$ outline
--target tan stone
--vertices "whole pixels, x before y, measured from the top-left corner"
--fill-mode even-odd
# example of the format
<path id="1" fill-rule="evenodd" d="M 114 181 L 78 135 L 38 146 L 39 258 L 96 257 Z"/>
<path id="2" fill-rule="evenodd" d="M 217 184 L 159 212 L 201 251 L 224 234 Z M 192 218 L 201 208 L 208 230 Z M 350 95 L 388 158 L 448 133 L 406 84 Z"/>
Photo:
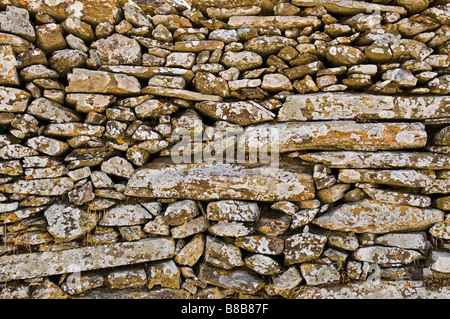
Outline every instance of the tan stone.
<path id="1" fill-rule="evenodd" d="M 329 229 L 349 232 L 364 233 L 368 232 L 378 234 L 386 233 L 396 231 L 408 231 L 425 230 L 434 224 L 444 219 L 444 213 L 438 209 L 420 208 L 403 205 L 383 203 L 367 199 L 357 202 L 347 203 L 337 207 L 315 219 L 312 223 L 324 228 Z"/>
<path id="2" fill-rule="evenodd" d="M 256 150 L 276 148 L 275 150 L 281 153 L 302 150 L 362 150 L 369 151 L 411 148 L 419 148 L 425 146 L 427 139 L 427 135 L 423 124 L 419 123 L 360 123 L 349 121 L 340 121 L 334 122 L 310 122 L 300 123 L 296 122 L 274 123 L 247 127 L 244 134 L 239 137 L 239 149 L 254 153 Z"/>
<path id="3" fill-rule="evenodd" d="M 245 26 L 249 25 L 256 28 L 271 27 L 278 28 L 284 30 L 294 28 L 301 28 L 310 27 L 317 28 L 321 25 L 321 21 L 317 17 L 311 16 L 306 17 L 296 16 L 233 16 L 228 20 L 228 24 L 234 28 L 238 28 L 245 25 Z"/>
<path id="4" fill-rule="evenodd" d="M 263 167 L 253 168 L 238 164 L 171 164 L 162 162 L 148 164 L 142 168 L 138 169 L 129 180 L 125 193 L 131 196 L 157 197 L 168 198 L 188 198 L 201 200 L 212 199 L 225 199 L 271 201 L 284 200 L 305 200 L 314 198 L 314 186 L 310 175 L 306 173 L 301 166 L 282 165 L 277 169 L 271 169 Z M 252 188 L 242 186 L 252 184 Z"/>

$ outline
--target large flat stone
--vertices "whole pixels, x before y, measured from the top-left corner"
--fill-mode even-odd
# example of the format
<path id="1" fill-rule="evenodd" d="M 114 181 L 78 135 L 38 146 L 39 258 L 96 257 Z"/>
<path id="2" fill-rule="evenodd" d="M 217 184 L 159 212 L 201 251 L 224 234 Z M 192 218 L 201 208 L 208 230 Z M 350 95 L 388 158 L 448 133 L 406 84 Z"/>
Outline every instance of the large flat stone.
<path id="1" fill-rule="evenodd" d="M 359 123 L 351 121 L 326 121 L 324 122 L 292 122 L 268 124 L 247 127 L 244 133 L 239 138 L 239 148 L 248 152 L 253 152 L 267 148 L 270 152 L 273 147 L 277 147 L 279 153 L 303 150 L 362 150 L 366 151 L 389 150 L 425 147 L 427 140 L 427 135 L 424 125 L 420 123 Z"/>
<path id="2" fill-rule="evenodd" d="M 148 80 L 157 75 L 176 76 L 181 76 L 186 82 L 190 82 L 194 78 L 194 74 L 191 70 L 182 68 L 174 67 L 157 67 L 141 66 L 119 65 L 105 65 L 101 67 L 101 71 L 107 71 L 116 73 L 120 73 L 134 76 L 137 78 L 144 80 Z"/>
<path id="3" fill-rule="evenodd" d="M 433 288 L 420 281 L 385 281 L 376 280 L 372 281 L 359 281 L 348 284 L 344 284 L 332 287 L 308 287 L 300 292 L 296 297 L 298 299 L 449 299 L 450 291 L 449 287 L 445 286 Z"/>
<path id="4" fill-rule="evenodd" d="M 273 120 L 275 118 L 275 114 L 274 114 L 259 104 L 253 101 L 241 101 L 237 102 L 201 102 L 196 104 L 195 107 L 198 111 L 216 120 L 222 120 L 244 126 Z"/>
<path id="5" fill-rule="evenodd" d="M 426 169 L 435 170 L 442 170 L 450 168 L 450 156 L 443 154 L 424 152 L 380 152 L 334 151 L 329 152 L 319 152 L 300 155 L 301 160 L 310 161 L 316 163 L 321 163 L 333 168 L 375 168 L 379 169 L 400 168 Z"/>
<path id="6" fill-rule="evenodd" d="M 64 194 L 68 192 L 73 189 L 73 182 L 67 177 L 60 178 L 37 179 L 31 180 L 18 180 L 10 183 L 2 184 L 0 187 L 0 191 L 7 193 L 12 193 L 33 195 L 50 196 L 56 196 Z"/>
<path id="7" fill-rule="evenodd" d="M 341 15 L 355 15 L 359 13 L 363 13 L 370 14 L 374 12 L 388 12 L 406 15 L 407 12 L 405 8 L 397 6 L 383 5 L 384 4 L 369 3 L 364 1 L 344 0 L 293 0 L 292 3 L 293 4 L 300 7 L 305 7 L 324 6 L 328 12 Z"/>
<path id="8" fill-rule="evenodd" d="M 414 207 L 403 205 L 384 203 L 366 199 L 358 202 L 344 204 L 335 208 L 312 221 L 312 223 L 317 225 L 323 228 L 348 232 L 365 233 L 373 233 L 380 234 L 398 231 L 414 231 L 425 230 L 437 222 L 444 220 L 444 214 L 441 210 L 425 208 Z"/>
<path id="9" fill-rule="evenodd" d="M 339 180 L 345 183 L 370 183 L 391 185 L 395 186 L 414 187 L 419 187 L 419 188 L 431 186 L 436 177 L 434 172 L 427 171 L 405 170 L 401 169 L 397 170 L 387 170 L 365 169 L 341 169 L 339 173 Z"/>
<path id="10" fill-rule="evenodd" d="M 312 27 L 316 28 L 321 25 L 321 21 L 317 17 L 311 16 L 306 17 L 294 16 L 231 16 L 228 21 L 228 25 L 234 28 L 238 28 L 244 25 L 249 25 L 253 26 L 257 28 L 264 27 L 272 27 L 282 29 L 299 28 Z"/>
<path id="11" fill-rule="evenodd" d="M 288 97 L 280 110 L 278 117 L 280 121 L 301 121 L 324 120 L 352 120 L 356 119 L 373 120 L 385 119 L 386 120 L 417 120 L 446 118 L 450 112 L 450 98 L 447 96 L 391 96 L 347 93 L 318 93 L 320 94 L 297 95 Z"/>
<path id="12" fill-rule="evenodd" d="M 118 6 L 118 2 L 106 0 L 67 0 L 63 1 L 35 0 L 0 0 L 0 6 L 7 5 L 11 5 L 24 8 L 33 13 L 45 13 L 59 20 L 66 20 L 69 16 L 74 15 L 87 22 L 96 25 L 102 22 L 107 22 L 114 25 L 116 23 L 120 21 L 120 9 Z"/>
<path id="13" fill-rule="evenodd" d="M 129 75 L 83 69 L 75 68 L 68 76 L 69 85 L 65 88 L 67 93 L 99 93 L 123 95 L 140 93 L 141 86 L 138 80 L 134 77 Z"/>
<path id="14" fill-rule="evenodd" d="M 13 280 L 55 275 L 59 274 L 107 268 L 139 263 L 170 258 L 174 256 L 175 246 L 173 240 L 168 238 L 154 238 L 131 242 L 126 242 L 94 246 L 53 252 L 31 253 L 4 256 L 0 258 L 0 281 L 3 282 Z"/>
<path id="15" fill-rule="evenodd" d="M 129 180 L 125 192 L 128 196 L 135 196 L 161 198 L 172 198 L 206 200 L 219 199 L 251 200 L 260 201 L 275 201 L 286 200 L 293 201 L 314 199 L 314 186 L 311 175 L 305 171 L 303 167 L 295 165 L 280 165 L 280 169 L 262 166 L 254 167 L 241 164 L 211 164 L 207 163 L 195 164 L 176 164 L 164 162 L 157 163 L 153 162 L 140 169 L 136 170 Z"/>

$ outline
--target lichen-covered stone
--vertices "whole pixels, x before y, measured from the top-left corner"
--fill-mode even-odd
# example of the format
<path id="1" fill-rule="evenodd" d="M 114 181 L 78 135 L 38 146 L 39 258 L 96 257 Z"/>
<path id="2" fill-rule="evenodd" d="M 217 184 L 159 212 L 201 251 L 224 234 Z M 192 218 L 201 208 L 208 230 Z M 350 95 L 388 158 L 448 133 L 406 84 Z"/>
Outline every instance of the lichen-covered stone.
<path id="1" fill-rule="evenodd" d="M 320 235 L 308 233 L 301 233 L 290 236 L 286 240 L 286 246 L 284 250 L 284 259 L 285 263 L 289 265 L 313 260 L 319 257 L 323 250 L 326 242 L 327 241 L 327 237 Z"/>
<path id="2" fill-rule="evenodd" d="M 444 213 L 437 209 L 413 207 L 404 205 L 383 203 L 366 199 L 361 201 L 357 202 L 343 204 L 320 216 L 312 222 L 324 228 L 349 232 L 364 233 L 368 232 L 381 234 L 396 231 L 410 231 L 423 230 L 427 229 L 434 224 L 444 219 Z"/>
<path id="3" fill-rule="evenodd" d="M 256 169 L 236 164 L 172 164 L 168 166 L 166 163 L 152 163 L 137 170 L 129 180 L 125 194 L 138 196 L 203 199 L 224 199 L 231 198 L 239 200 L 259 200 L 263 201 L 284 200 L 304 200 L 312 198 L 312 179 L 307 173 L 301 173 L 302 169 L 298 166 L 296 172 L 291 171 L 289 167 L 272 170 Z M 243 189 L 241 185 L 248 183 L 253 185 L 251 189 Z M 272 183 L 270 190 L 266 187 Z M 185 187 L 191 183 L 190 189 Z M 192 178 L 191 182 L 187 177 Z M 169 189 L 166 185 L 171 185 Z"/>
<path id="4" fill-rule="evenodd" d="M 155 260 L 170 258 L 174 255 L 174 244 L 173 240 L 165 238 L 155 238 L 153 239 L 145 239 L 134 242 L 128 242 L 72 249 L 53 252 L 20 254 L 0 257 L 1 281 L 6 281 L 19 279 L 32 278 L 39 276 L 47 276 L 71 272 L 74 266 L 78 266 L 78 271 L 84 271 L 96 269 L 115 267 L 123 265 L 140 263 Z M 16 265 L 13 270 L 10 266 L 12 262 Z M 81 256 L 91 256 L 84 258 Z"/>

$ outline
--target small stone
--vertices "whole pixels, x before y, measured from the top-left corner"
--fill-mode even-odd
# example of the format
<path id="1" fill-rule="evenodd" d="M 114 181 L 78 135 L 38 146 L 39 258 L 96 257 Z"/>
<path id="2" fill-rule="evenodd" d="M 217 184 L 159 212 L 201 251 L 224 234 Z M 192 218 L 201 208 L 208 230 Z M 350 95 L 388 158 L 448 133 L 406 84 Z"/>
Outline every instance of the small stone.
<path id="1" fill-rule="evenodd" d="M 450 273 L 450 253 L 447 252 L 433 251 L 432 250 L 430 259 L 431 261 L 431 269 L 438 272 L 445 273 Z"/>
<path id="2" fill-rule="evenodd" d="M 144 208 L 140 205 L 136 204 L 137 205 L 119 205 L 106 211 L 103 216 L 101 220 L 99 221 L 99 225 L 106 226 L 130 226 L 142 224 L 146 223 L 148 220 L 153 219 L 153 216 Z"/>
<path id="3" fill-rule="evenodd" d="M 375 243 L 387 246 L 392 246 L 407 249 L 415 249 L 420 251 L 424 251 L 428 246 L 427 236 L 425 232 L 421 232 L 419 233 L 393 233 L 387 234 L 380 236 L 375 239 Z"/>
<path id="4" fill-rule="evenodd" d="M 63 36 L 63 29 L 61 25 L 53 23 L 48 23 L 50 24 L 45 24 L 40 26 L 36 26 L 35 30 L 36 32 L 36 43 L 39 48 L 47 54 L 53 53 L 51 52 L 64 49 L 68 46 Z"/>
<path id="5" fill-rule="evenodd" d="M 181 225 L 171 228 L 171 236 L 174 238 L 185 238 L 189 236 L 194 235 L 198 233 L 203 232 L 207 230 L 209 226 L 209 222 L 202 216 L 200 216 L 184 223 Z"/>
<path id="6" fill-rule="evenodd" d="M 133 165 L 126 160 L 120 157 L 116 156 L 101 164 L 101 170 L 106 173 L 126 178 L 130 178 L 132 175 L 134 171 L 134 169 Z"/>
<path id="7" fill-rule="evenodd" d="M 105 278 L 105 283 L 109 288 L 114 289 L 138 289 L 144 287 L 147 281 L 147 275 L 144 267 L 140 266 L 131 266 L 120 269 L 115 269 L 109 272 L 108 273 Z"/>
<path id="8" fill-rule="evenodd" d="M 2 69 L 0 71 L 0 85 L 19 85 L 20 83 L 18 76 L 17 68 L 18 64 L 11 46 L 0 46 L 0 61 L 2 65 Z M 0 25 L 1 27 L 1 20 Z"/>
<path id="9" fill-rule="evenodd" d="M 282 253 L 284 248 L 284 240 L 278 237 L 271 237 L 263 235 L 250 235 L 248 236 L 236 238 L 235 243 L 236 246 L 242 248 L 251 252 L 256 253 L 271 255 L 278 255 Z"/>
<path id="10" fill-rule="evenodd" d="M 261 275 L 273 275 L 281 273 L 283 269 L 281 265 L 271 257 L 260 254 L 255 254 L 245 257 L 244 261 L 247 268 L 249 268 L 253 270 L 257 273 Z"/>
<path id="11" fill-rule="evenodd" d="M 241 237 L 249 235 L 253 231 L 253 227 L 241 222 L 232 222 L 220 221 L 208 227 L 208 232 L 215 236 L 228 237 Z"/>
<path id="12" fill-rule="evenodd" d="M 297 263 L 301 263 L 312 260 L 319 257 L 323 250 L 327 239 L 325 236 L 307 233 L 303 233 L 299 234 L 293 235 L 286 239 L 286 247 L 284 250 L 284 258 L 285 264 L 289 265 Z"/>
<path id="13" fill-rule="evenodd" d="M 334 282 L 339 281 L 341 277 L 339 272 L 334 265 L 317 264 L 307 263 L 303 263 L 300 267 L 301 273 L 305 280 L 307 285 L 311 286 L 315 286 Z"/>
<path id="14" fill-rule="evenodd" d="M 444 221 L 436 223 L 429 231 L 429 232 L 432 236 L 446 240 L 450 239 L 450 221 L 447 217 Z"/>
<path id="15" fill-rule="evenodd" d="M 263 77 L 263 81 L 261 87 L 261 88 L 270 92 L 289 91 L 293 90 L 293 88 L 292 84 L 289 79 L 285 75 L 279 74 L 268 74 Z"/>
<path id="16" fill-rule="evenodd" d="M 150 289 L 157 285 L 162 287 L 171 288 L 180 288 L 181 274 L 180 270 L 172 260 L 168 260 L 166 261 L 159 261 L 151 263 L 147 266 L 148 279 L 147 284 L 147 288 Z"/>
<path id="17" fill-rule="evenodd" d="M 90 212 L 84 211 L 75 206 L 67 204 L 55 204 L 48 208 L 44 213 L 48 223 L 48 230 L 57 241 L 66 242 L 77 238 L 89 232 L 96 226 L 98 219 L 98 215 L 94 212 Z"/>
<path id="18" fill-rule="evenodd" d="M 225 269 L 231 269 L 235 267 L 243 266 L 244 263 L 241 252 L 239 248 L 218 238 L 214 238 L 210 236 L 207 236 L 206 240 L 205 257 L 205 261 L 211 265 Z"/>
<path id="19" fill-rule="evenodd" d="M 203 234 L 196 234 L 177 254 L 174 259 L 175 262 L 180 265 L 184 265 L 192 267 L 197 263 L 203 254 L 205 249 L 205 240 Z"/>

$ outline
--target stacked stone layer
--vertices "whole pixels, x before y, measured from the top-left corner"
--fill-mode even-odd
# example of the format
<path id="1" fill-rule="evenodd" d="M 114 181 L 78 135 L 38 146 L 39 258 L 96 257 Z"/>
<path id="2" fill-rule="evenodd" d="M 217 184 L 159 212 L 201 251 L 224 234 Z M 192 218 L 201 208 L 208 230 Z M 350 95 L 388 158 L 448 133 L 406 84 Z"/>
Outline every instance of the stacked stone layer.
<path id="1" fill-rule="evenodd" d="M 450 45 L 450 4 L 445 0 L 340 1 L 130 0 L 72 0 L 68 1 L 0 0 L 0 243 L 0 298 L 449 298 L 450 258 Z"/>

